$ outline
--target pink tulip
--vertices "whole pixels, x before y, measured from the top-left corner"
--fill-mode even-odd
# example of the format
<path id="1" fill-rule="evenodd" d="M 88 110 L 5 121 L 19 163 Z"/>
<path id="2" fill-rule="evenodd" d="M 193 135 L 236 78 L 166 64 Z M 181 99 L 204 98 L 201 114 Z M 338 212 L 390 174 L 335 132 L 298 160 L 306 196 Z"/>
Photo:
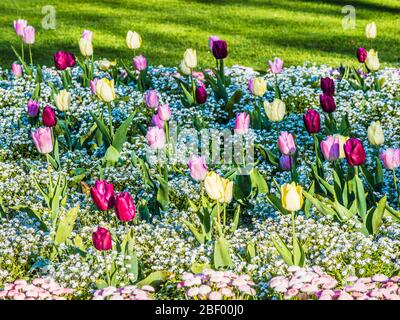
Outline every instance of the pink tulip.
<path id="1" fill-rule="evenodd" d="M 84 30 L 82 34 L 82 39 L 83 39 L 87 40 L 91 42 L 93 37 L 93 35 L 92 31 L 88 30 Z"/>
<path id="2" fill-rule="evenodd" d="M 293 135 L 285 131 L 281 132 L 278 138 L 278 146 L 280 150 L 281 153 L 285 155 L 291 155 L 295 154 L 296 150 L 296 146 L 295 144 Z"/>
<path id="3" fill-rule="evenodd" d="M 26 44 L 30 45 L 34 44 L 35 40 L 35 30 L 33 26 L 28 26 L 23 29 L 23 42 Z"/>
<path id="4" fill-rule="evenodd" d="M 149 128 L 147 132 L 146 137 L 148 144 L 151 149 L 161 149 L 165 147 L 166 142 L 166 138 L 164 130 L 159 128 L 155 126 Z"/>
<path id="5" fill-rule="evenodd" d="M 17 19 L 19 20 L 14 20 L 13 24 L 15 32 L 19 37 L 23 37 L 24 31 L 24 29 L 27 25 L 27 20 L 21 19 Z"/>
<path id="6" fill-rule="evenodd" d="M 146 69 L 147 67 L 147 59 L 142 55 L 140 55 L 133 58 L 133 64 L 136 70 L 138 71 L 142 71 Z"/>
<path id="7" fill-rule="evenodd" d="M 92 79 L 94 80 L 90 80 L 90 84 L 91 92 L 94 94 L 96 94 L 96 85 L 99 79 L 97 78 Z"/>
<path id="8" fill-rule="evenodd" d="M 171 117 L 171 110 L 168 104 L 164 104 L 159 106 L 157 112 L 160 119 L 164 121 L 169 121 Z"/>
<path id="9" fill-rule="evenodd" d="M 192 155 L 187 164 L 190 170 L 190 174 L 193 179 L 197 181 L 201 181 L 205 179 L 207 174 L 207 167 L 206 165 L 205 156 L 200 156 Z"/>
<path id="10" fill-rule="evenodd" d="M 391 170 L 397 169 L 400 165 L 400 149 L 388 148 L 388 149 L 381 152 L 380 157 L 381 160 L 383 164 L 386 169 Z"/>
<path id="11" fill-rule="evenodd" d="M 32 137 L 36 147 L 40 153 L 47 154 L 52 152 L 53 150 L 53 145 L 51 128 L 49 127 L 41 127 L 37 129 L 38 130 L 32 132 Z"/>
<path id="12" fill-rule="evenodd" d="M 150 90 L 145 93 L 145 102 L 148 107 L 153 109 L 158 107 L 158 103 L 159 103 L 157 94 L 156 90 Z"/>
<path id="13" fill-rule="evenodd" d="M 320 146 L 323 155 L 326 161 L 334 161 L 338 159 L 340 155 L 340 140 L 338 137 L 328 136 L 325 140 L 321 141 Z"/>
<path id="14" fill-rule="evenodd" d="M 165 127 L 165 122 L 160 118 L 158 114 L 154 114 L 156 115 L 153 115 L 151 122 L 153 126 L 155 126 L 161 129 Z"/>
<path id="15" fill-rule="evenodd" d="M 217 36 L 210 36 L 209 39 L 209 47 L 212 52 L 213 45 L 213 42 L 219 40 L 219 37 Z"/>
<path id="16" fill-rule="evenodd" d="M 245 134 L 248 132 L 250 125 L 250 117 L 247 113 L 243 112 L 237 114 L 236 117 L 234 130 L 235 134 Z"/>
<path id="17" fill-rule="evenodd" d="M 281 73 L 283 68 L 283 61 L 279 58 L 275 58 L 274 61 L 269 61 L 269 66 L 272 73 L 277 74 Z"/>
<path id="18" fill-rule="evenodd" d="M 17 63 L 13 63 L 12 66 L 11 70 L 13 75 L 17 78 L 21 77 L 22 75 L 22 67 L 21 65 Z"/>

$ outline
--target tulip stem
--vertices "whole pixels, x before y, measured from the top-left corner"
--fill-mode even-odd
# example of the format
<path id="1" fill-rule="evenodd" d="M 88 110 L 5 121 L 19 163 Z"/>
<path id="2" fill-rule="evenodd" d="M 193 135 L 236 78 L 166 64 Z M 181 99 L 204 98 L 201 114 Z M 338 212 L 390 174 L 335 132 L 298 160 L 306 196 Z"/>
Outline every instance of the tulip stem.
<path id="1" fill-rule="evenodd" d="M 397 195 L 397 201 L 399 207 L 400 204 L 400 199 L 397 185 L 397 181 L 395 169 L 392 170 L 393 174 L 393 179 L 394 185 Z"/>
<path id="2" fill-rule="evenodd" d="M 223 211 L 223 217 L 224 227 L 226 227 L 226 216 L 227 208 L 226 210 L 226 205 L 224 202 Z"/>
<path id="3" fill-rule="evenodd" d="M 29 49 L 30 59 L 30 65 L 33 66 L 33 62 L 32 55 L 31 45 L 29 45 Z"/>
<path id="4" fill-rule="evenodd" d="M 292 235 L 293 249 L 294 251 L 296 238 L 295 235 L 295 211 L 293 211 L 291 212 L 292 228 Z"/>
<path id="5" fill-rule="evenodd" d="M 169 151 L 169 124 L 167 120 L 165 123 L 165 127 L 166 143 L 166 152 L 167 158 L 169 161 L 170 156 Z"/>
<path id="6" fill-rule="evenodd" d="M 23 62 L 24 60 L 24 43 L 25 42 L 21 41 L 21 56 Z"/>
<path id="7" fill-rule="evenodd" d="M 107 103 L 108 110 L 109 122 L 110 132 L 112 138 L 114 135 L 114 133 L 112 121 L 111 103 L 109 103 L 111 102 Z"/>
<path id="8" fill-rule="evenodd" d="M 52 181 L 51 170 L 51 166 L 50 161 L 49 154 L 46 154 L 47 162 L 47 168 L 49 179 L 49 183 L 50 193 L 52 193 L 53 188 Z"/>
<path id="9" fill-rule="evenodd" d="M 217 209 L 218 223 L 220 224 L 221 223 L 220 212 L 220 204 L 218 200 L 217 201 Z"/>

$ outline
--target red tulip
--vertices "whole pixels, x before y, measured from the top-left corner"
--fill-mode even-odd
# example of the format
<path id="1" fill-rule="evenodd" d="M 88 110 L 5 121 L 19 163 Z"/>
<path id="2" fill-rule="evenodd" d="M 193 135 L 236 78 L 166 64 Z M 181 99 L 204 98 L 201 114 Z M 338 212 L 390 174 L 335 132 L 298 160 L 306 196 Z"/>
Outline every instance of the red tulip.
<path id="1" fill-rule="evenodd" d="M 136 208 L 131 195 L 127 192 L 121 192 L 114 197 L 115 205 L 114 209 L 117 217 L 120 221 L 126 222 L 130 221 L 134 219 L 136 215 Z"/>
<path id="2" fill-rule="evenodd" d="M 320 132 L 321 128 L 320 123 L 320 116 L 318 112 L 310 109 L 311 110 L 307 110 L 306 114 L 303 116 L 303 120 L 308 133 L 313 134 Z"/>
<path id="3" fill-rule="evenodd" d="M 112 183 L 109 183 L 105 180 L 98 180 L 95 182 L 95 186 L 90 188 L 90 193 L 93 200 L 99 210 L 104 211 L 110 210 L 113 207 L 114 203 L 114 187 Z"/>
<path id="4" fill-rule="evenodd" d="M 98 225 L 97 231 L 93 232 L 92 237 L 93 244 L 96 249 L 100 251 L 106 251 L 112 249 L 112 240 L 111 233 L 106 229 L 99 226 Z"/>
<path id="5" fill-rule="evenodd" d="M 365 163 L 366 155 L 366 154 L 361 141 L 355 138 L 351 138 L 349 139 L 348 139 L 344 146 L 344 150 L 347 161 L 350 166 L 356 166 L 361 165 Z"/>
<path id="6" fill-rule="evenodd" d="M 48 106 L 44 107 L 42 115 L 42 121 L 44 126 L 48 127 L 52 127 L 56 125 L 57 124 L 57 120 L 56 116 L 55 111 L 52 107 Z"/>

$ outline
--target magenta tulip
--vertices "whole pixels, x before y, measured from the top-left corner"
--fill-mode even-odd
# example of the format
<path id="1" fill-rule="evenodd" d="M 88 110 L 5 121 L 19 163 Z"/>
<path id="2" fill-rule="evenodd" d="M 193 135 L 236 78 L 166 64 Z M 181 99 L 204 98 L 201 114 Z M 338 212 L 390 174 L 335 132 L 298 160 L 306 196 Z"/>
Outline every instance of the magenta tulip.
<path id="1" fill-rule="evenodd" d="M 207 98 L 207 93 L 204 87 L 202 86 L 198 86 L 196 89 L 195 94 L 196 102 L 199 104 L 204 104 L 206 102 Z"/>
<path id="2" fill-rule="evenodd" d="M 147 142 L 150 148 L 153 149 L 161 149 L 165 147 L 166 142 L 166 138 L 164 130 L 155 126 L 148 128 L 148 130 L 146 136 Z"/>
<path id="3" fill-rule="evenodd" d="M 235 134 L 245 134 L 248 132 L 250 125 L 250 117 L 248 113 L 242 112 L 243 113 L 238 113 L 236 116 L 234 131 Z"/>
<path id="4" fill-rule="evenodd" d="M 160 118 L 158 114 L 154 114 L 156 115 L 153 115 L 151 121 L 152 125 L 162 129 L 163 128 L 165 127 L 165 122 Z"/>
<path id="5" fill-rule="evenodd" d="M 74 67 L 76 63 L 76 61 L 75 57 L 72 53 L 68 52 L 61 51 L 57 51 L 53 56 L 55 67 L 59 70 L 64 70 L 69 67 Z"/>
<path id="6" fill-rule="evenodd" d="M 93 232 L 92 237 L 93 244 L 96 249 L 100 251 L 106 251 L 112 249 L 112 237 L 110 232 L 106 229 L 99 226 L 98 225 L 97 231 Z"/>
<path id="7" fill-rule="evenodd" d="M 104 211 L 110 210 L 114 205 L 114 187 L 112 183 L 109 183 L 105 180 L 97 180 L 94 186 L 90 188 L 90 191 L 91 197 L 93 201 L 99 210 Z"/>
<path id="8" fill-rule="evenodd" d="M 327 94 L 321 94 L 320 97 L 320 105 L 324 112 L 331 113 L 335 111 L 336 107 L 335 102 L 333 97 Z"/>
<path id="9" fill-rule="evenodd" d="M 32 132 L 32 137 L 36 147 L 39 152 L 43 154 L 47 154 L 52 152 L 53 151 L 53 147 L 52 134 L 51 129 L 48 127 L 41 127 L 37 129 L 38 130 Z"/>
<path id="10" fill-rule="evenodd" d="M 381 152 L 380 157 L 381 160 L 383 164 L 386 169 L 391 170 L 397 169 L 400 165 L 400 149 L 388 148 L 388 149 Z"/>
<path id="11" fill-rule="evenodd" d="M 274 61 L 269 61 L 269 63 L 270 71 L 275 74 L 278 74 L 282 72 L 283 68 L 283 61 L 279 58 L 275 58 Z"/>
<path id="12" fill-rule="evenodd" d="M 358 48 L 356 52 L 357 58 L 360 63 L 364 63 L 367 57 L 368 53 L 366 49 L 361 47 L 359 48 Z"/>
<path id="13" fill-rule="evenodd" d="M 168 104 L 164 104 L 159 106 L 157 112 L 160 119 L 164 121 L 169 121 L 171 117 L 171 110 Z"/>
<path id="14" fill-rule="evenodd" d="M 24 30 L 27 25 L 27 20 L 21 19 L 17 19 L 19 20 L 14 20 L 13 24 L 15 32 L 19 37 L 23 37 L 24 33 Z"/>
<path id="15" fill-rule="evenodd" d="M 200 156 L 192 155 L 187 164 L 190 170 L 190 174 L 193 179 L 197 181 L 202 181 L 206 178 L 207 172 L 207 168 L 205 158 L 205 156 Z"/>
<path id="16" fill-rule="evenodd" d="M 134 203 L 131 195 L 127 192 L 121 192 L 114 197 L 115 207 L 114 206 L 115 213 L 117 217 L 120 221 L 125 222 L 131 221 L 135 218 L 136 214 L 136 207 Z"/>
<path id="17" fill-rule="evenodd" d="M 332 79 L 328 77 L 324 77 L 326 78 L 321 78 L 321 89 L 325 95 L 333 96 L 335 91 L 334 83 L 333 79 Z"/>
<path id="18" fill-rule="evenodd" d="M 133 58 L 133 64 L 136 70 L 138 71 L 142 71 L 146 69 L 147 67 L 147 59 L 142 55 L 140 55 Z"/>
<path id="19" fill-rule="evenodd" d="M 157 108 L 159 103 L 157 94 L 156 90 L 150 90 L 145 93 L 145 102 L 147 106 L 147 107 L 152 108 Z"/>
<path id="20" fill-rule="evenodd" d="M 38 115 L 39 109 L 39 105 L 38 101 L 33 100 L 29 99 L 27 105 L 27 113 L 29 117 L 36 117 Z"/>
<path id="21" fill-rule="evenodd" d="M 56 125 L 57 124 L 57 120 L 55 111 L 52 107 L 48 106 L 45 106 L 43 110 L 42 116 L 42 120 L 43 124 L 47 127 L 52 127 Z"/>
<path id="22" fill-rule="evenodd" d="M 284 131 L 282 132 L 281 132 L 278 138 L 278 146 L 280 150 L 281 153 L 285 155 L 294 155 L 296 151 L 296 146 L 295 144 L 293 135 L 285 131 Z"/>
<path id="23" fill-rule="evenodd" d="M 365 163 L 366 155 L 365 151 L 363 147 L 362 143 L 359 139 L 353 138 L 351 138 L 347 140 L 347 141 L 344 145 L 344 149 L 345 155 L 349 165 L 352 166 L 357 166 L 361 165 Z"/>
<path id="24" fill-rule="evenodd" d="M 307 111 L 303 117 L 303 119 L 306 129 L 309 132 L 307 133 L 314 134 L 320 132 L 321 128 L 320 121 L 320 116 L 318 112 L 314 110 L 310 109 L 311 110 L 307 110 Z"/>
<path id="25" fill-rule="evenodd" d="M 320 145 L 321 151 L 326 161 L 334 161 L 338 159 L 340 155 L 340 141 L 338 137 L 328 136 L 327 136 L 326 140 L 321 141 Z"/>

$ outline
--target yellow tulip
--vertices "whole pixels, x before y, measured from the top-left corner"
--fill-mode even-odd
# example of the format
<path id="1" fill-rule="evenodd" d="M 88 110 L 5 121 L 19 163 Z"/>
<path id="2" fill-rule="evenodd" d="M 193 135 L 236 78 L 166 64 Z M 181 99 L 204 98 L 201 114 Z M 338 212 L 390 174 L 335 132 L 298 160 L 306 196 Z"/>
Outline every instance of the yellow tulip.
<path id="1" fill-rule="evenodd" d="M 61 90 L 58 94 L 54 96 L 55 103 L 57 107 L 60 111 L 65 111 L 69 109 L 71 102 L 71 94 L 65 90 Z"/>
<path id="2" fill-rule="evenodd" d="M 348 137 L 337 134 L 333 135 L 334 138 L 338 138 L 339 140 L 339 159 L 341 159 L 345 158 L 344 145 L 347 141 L 350 138 Z"/>
<path id="3" fill-rule="evenodd" d="M 283 101 L 279 99 L 273 99 L 275 100 L 271 103 L 267 102 L 269 101 L 264 101 L 264 109 L 270 121 L 277 122 L 282 121 L 285 115 L 286 111 L 285 105 Z"/>
<path id="4" fill-rule="evenodd" d="M 373 121 L 368 128 L 367 132 L 368 134 L 368 139 L 371 144 L 376 146 L 380 145 L 384 143 L 384 136 L 383 131 L 381 125 L 379 121 L 375 122 Z"/>
<path id="5" fill-rule="evenodd" d="M 204 182 L 206 191 L 208 195 L 211 199 L 215 200 L 221 203 L 227 203 L 231 202 L 233 194 L 233 181 L 228 180 L 223 178 L 215 172 L 208 172 Z"/>
<path id="6" fill-rule="evenodd" d="M 303 205 L 302 188 L 300 185 L 296 185 L 296 184 L 297 183 L 293 182 L 290 184 L 283 184 L 281 187 L 281 199 L 283 208 L 284 208 L 289 211 L 293 212 L 301 209 L 302 205 Z"/>
<path id="7" fill-rule="evenodd" d="M 224 192 L 224 196 L 223 201 L 225 203 L 230 203 L 232 199 L 233 195 L 233 181 L 227 179 L 221 178 L 222 180 L 223 188 Z"/>
<path id="8" fill-rule="evenodd" d="M 116 65 L 116 61 L 115 60 L 113 61 L 109 61 L 108 59 L 104 59 L 99 61 L 99 68 L 104 71 L 106 71 L 112 67 L 114 67 Z"/>
<path id="9" fill-rule="evenodd" d="M 190 75 L 191 71 L 190 68 L 187 67 L 184 60 L 182 60 L 180 66 L 180 68 L 183 74 L 188 75 Z"/>
<path id="10" fill-rule="evenodd" d="M 373 22 L 366 25 L 365 34 L 367 38 L 372 39 L 376 38 L 377 32 L 377 30 L 375 22 Z"/>
<path id="11" fill-rule="evenodd" d="M 370 71 L 375 71 L 379 70 L 380 64 L 378 56 L 378 52 L 373 49 L 370 49 L 368 52 L 367 57 L 365 61 L 365 63 L 367 67 Z"/>
<path id="12" fill-rule="evenodd" d="M 265 93 L 267 89 L 267 84 L 263 77 L 259 77 L 252 80 L 251 91 L 254 95 L 259 96 L 263 96 Z"/>
<path id="13" fill-rule="evenodd" d="M 114 84 L 114 80 L 110 80 L 106 78 L 101 78 L 103 79 L 98 80 L 96 84 L 96 93 L 98 97 L 102 100 L 106 102 L 110 102 L 114 100 L 115 98 Z"/>
<path id="14" fill-rule="evenodd" d="M 192 49 L 187 49 L 184 54 L 184 61 L 186 66 L 191 69 L 195 68 L 197 65 L 197 59 L 196 50 Z"/>
<path id="15" fill-rule="evenodd" d="M 79 42 L 79 46 L 81 54 L 86 57 L 92 56 L 93 54 L 93 48 L 92 43 L 91 41 L 87 39 L 81 38 Z"/>
<path id="16" fill-rule="evenodd" d="M 127 45 L 129 49 L 136 49 L 140 48 L 142 41 L 141 36 L 136 32 L 129 31 L 127 32 L 126 41 Z"/>

